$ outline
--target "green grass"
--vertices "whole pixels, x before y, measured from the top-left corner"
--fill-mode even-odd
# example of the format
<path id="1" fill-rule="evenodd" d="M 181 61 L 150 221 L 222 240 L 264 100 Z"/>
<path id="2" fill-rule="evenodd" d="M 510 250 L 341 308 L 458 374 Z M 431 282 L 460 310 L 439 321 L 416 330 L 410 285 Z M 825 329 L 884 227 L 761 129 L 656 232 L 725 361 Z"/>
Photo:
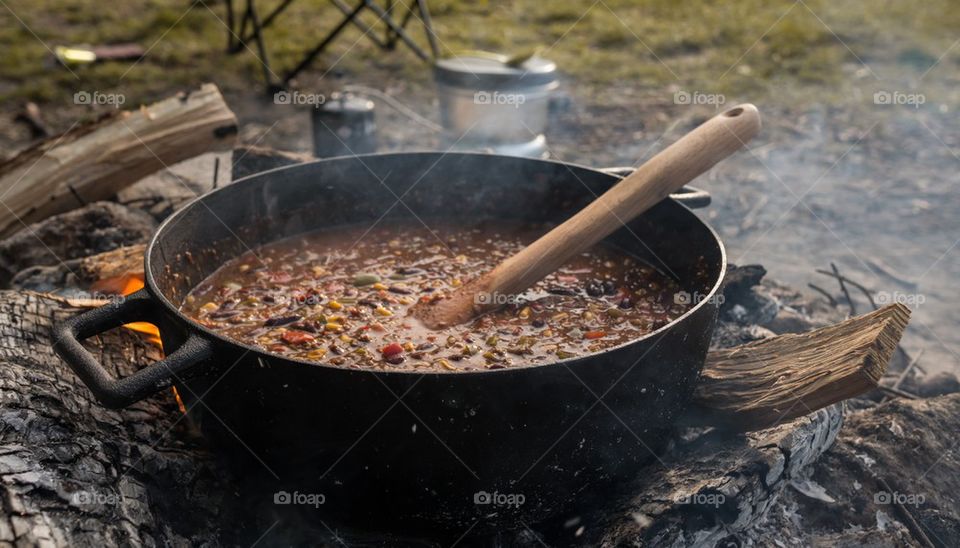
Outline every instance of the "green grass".
<path id="1" fill-rule="evenodd" d="M 955 41 L 960 15 L 949 0 L 865 0 L 846 2 L 807 0 L 806 4 L 757 0 L 720 1 L 716 0 L 609 0 L 591 5 L 591 1 L 537 0 L 463 2 L 435 0 L 430 5 L 444 54 L 473 49 L 489 49 L 509 53 L 540 46 L 572 80 L 603 86 L 626 85 L 655 91 L 669 85 L 739 96 L 770 96 L 773 101 L 784 97 L 778 90 L 833 90 L 839 98 L 863 61 L 881 78 L 919 77 Z M 212 80 L 230 92 L 258 87 L 262 77 L 259 63 L 250 52 L 230 56 L 225 53 L 224 5 L 209 0 L 210 8 L 183 0 L 135 0 L 107 3 L 89 0 L 7 0 L 7 4 L 40 39 L 36 38 L 6 10 L 0 10 L 0 102 L 17 102 L 28 99 L 46 103 L 70 100 L 77 89 L 125 92 L 128 105 L 153 100 L 173 90 Z M 311 73 L 313 81 L 341 56 L 335 71 L 368 80 L 372 69 L 424 83 L 429 82 L 429 70 L 404 48 L 384 55 L 352 28 L 320 59 Z M 328 30 L 339 15 L 326 0 L 299 0 L 268 32 L 275 72 L 291 66 L 306 47 Z M 133 41 L 151 49 L 141 63 L 104 63 L 73 68 L 77 76 L 52 64 L 43 40 L 47 45 Z M 955 71 L 960 53 L 959 46 L 941 60 L 939 70 Z M 276 2 L 263 2 L 263 12 Z M 419 41 L 423 33 L 412 29 Z"/>

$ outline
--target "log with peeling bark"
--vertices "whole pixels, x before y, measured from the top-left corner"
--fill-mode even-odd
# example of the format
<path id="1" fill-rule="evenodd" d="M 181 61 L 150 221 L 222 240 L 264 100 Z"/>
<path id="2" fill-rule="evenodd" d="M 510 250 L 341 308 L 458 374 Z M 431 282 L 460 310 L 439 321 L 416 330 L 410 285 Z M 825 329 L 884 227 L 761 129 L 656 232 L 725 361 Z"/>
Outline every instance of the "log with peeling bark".
<path id="1" fill-rule="evenodd" d="M 724 425 L 737 429 L 750 430 L 763 428 L 804 415 L 821 408 L 862 394 L 877 387 L 896 348 L 909 319 L 910 311 L 904 304 L 897 303 L 834 325 L 801 334 L 788 334 L 710 353 L 696 393 L 696 402 L 705 410 L 703 415 L 712 425 Z"/>
<path id="2" fill-rule="evenodd" d="M 0 196 L 7 207 L 0 211 L 0 238 L 8 236 L 29 224 L 88 203 L 109 198 L 122 188 L 164 167 L 212 150 L 222 150 L 231 147 L 237 134 L 237 119 L 214 84 L 204 84 L 199 90 L 176 96 L 136 110 L 117 112 L 44 141 L 0 164 Z"/>

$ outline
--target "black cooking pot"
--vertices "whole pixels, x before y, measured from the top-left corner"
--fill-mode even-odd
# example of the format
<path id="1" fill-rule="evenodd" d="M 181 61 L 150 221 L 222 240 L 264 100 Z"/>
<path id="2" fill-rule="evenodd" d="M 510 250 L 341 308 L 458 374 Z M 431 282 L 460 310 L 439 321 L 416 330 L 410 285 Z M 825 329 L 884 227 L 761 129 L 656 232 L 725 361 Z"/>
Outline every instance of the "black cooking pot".
<path id="1" fill-rule="evenodd" d="M 123 407 L 173 384 L 207 437 L 253 468 L 250 477 L 267 478 L 267 491 L 280 505 L 299 505 L 319 518 L 351 521 L 388 528 L 462 531 L 480 522 L 504 526 L 535 522 L 568 509 L 582 497 L 610 493 L 609 488 L 654 459 L 672 422 L 686 406 L 704 362 L 718 310 L 716 295 L 725 270 L 725 252 L 716 234 L 676 198 L 665 200 L 605 240 L 674 276 L 695 304 L 688 313 L 645 337 L 596 354 L 536 366 L 458 374 L 405 371 L 358 371 L 284 358 L 214 333 L 177 311 L 187 292 L 224 263 L 254 247 L 296 234 L 346 225 L 385 225 L 408 218 L 428 225 L 440 217 L 467 226 L 495 218 L 562 222 L 619 180 L 614 174 L 559 162 L 476 154 L 409 153 L 336 158 L 264 172 L 206 194 L 170 217 L 158 230 L 146 252 L 146 288 L 120 301 L 80 315 L 56 326 L 55 349 L 107 407 Z M 126 378 L 114 379 L 78 341 L 133 320 L 157 324 L 168 357 Z"/>

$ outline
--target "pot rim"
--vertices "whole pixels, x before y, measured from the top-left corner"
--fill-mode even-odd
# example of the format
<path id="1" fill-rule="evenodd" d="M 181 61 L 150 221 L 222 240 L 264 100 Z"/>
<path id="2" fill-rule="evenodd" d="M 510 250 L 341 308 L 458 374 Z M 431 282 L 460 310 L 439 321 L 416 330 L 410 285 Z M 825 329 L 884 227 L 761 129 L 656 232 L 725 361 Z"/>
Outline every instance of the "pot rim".
<path id="1" fill-rule="evenodd" d="M 478 152 L 411 151 L 403 152 L 373 153 L 332 157 L 272 169 L 246 176 L 228 185 L 211 190 L 193 199 L 168 217 L 157 227 L 146 248 L 144 258 L 145 287 L 153 298 L 160 303 L 179 321 L 204 337 L 222 343 L 238 347 L 250 353 L 276 360 L 348 373 L 370 373 L 391 376 L 415 376 L 446 377 L 450 376 L 473 378 L 480 376 L 498 374 L 516 374 L 535 369 L 553 366 L 567 366 L 655 338 L 672 329 L 705 307 L 720 290 L 727 270 L 727 256 L 724 244 L 713 227 L 684 205 L 671 198 L 667 198 L 697 219 L 712 237 L 718 248 L 721 264 L 717 277 L 708 294 L 686 312 L 661 327 L 643 336 L 606 349 L 602 351 L 544 363 L 519 365 L 506 368 L 459 372 L 425 371 L 413 369 L 393 370 L 353 369 L 275 354 L 264 349 L 222 335 L 200 324 L 185 314 L 159 291 L 151 266 L 153 251 L 167 230 L 179 221 L 181 217 L 209 196 L 241 184 L 254 184 L 255 178 L 289 169 L 302 168 L 323 162 L 350 160 L 361 161 L 366 157 L 416 156 L 471 156 L 518 159 L 517 157 Z M 594 168 L 575 163 L 549 159 L 521 158 L 522 160 L 547 163 L 591 171 L 616 179 L 616 176 Z"/>

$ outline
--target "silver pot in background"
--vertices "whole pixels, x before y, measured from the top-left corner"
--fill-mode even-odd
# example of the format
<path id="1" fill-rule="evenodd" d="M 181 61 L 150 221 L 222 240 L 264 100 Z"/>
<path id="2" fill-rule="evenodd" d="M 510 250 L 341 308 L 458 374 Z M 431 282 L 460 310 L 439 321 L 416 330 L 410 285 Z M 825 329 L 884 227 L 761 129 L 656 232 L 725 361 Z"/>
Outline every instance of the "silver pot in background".
<path id="1" fill-rule="evenodd" d="M 558 86 L 555 63 L 538 57 L 533 57 L 516 66 L 507 65 L 507 56 L 489 55 L 463 55 L 439 60 L 434 66 L 434 75 L 437 86 L 441 119 L 447 144 L 457 150 L 481 150 L 517 156 L 542 157 L 546 156 L 546 141 L 544 135 L 547 123 L 549 99 Z"/>

